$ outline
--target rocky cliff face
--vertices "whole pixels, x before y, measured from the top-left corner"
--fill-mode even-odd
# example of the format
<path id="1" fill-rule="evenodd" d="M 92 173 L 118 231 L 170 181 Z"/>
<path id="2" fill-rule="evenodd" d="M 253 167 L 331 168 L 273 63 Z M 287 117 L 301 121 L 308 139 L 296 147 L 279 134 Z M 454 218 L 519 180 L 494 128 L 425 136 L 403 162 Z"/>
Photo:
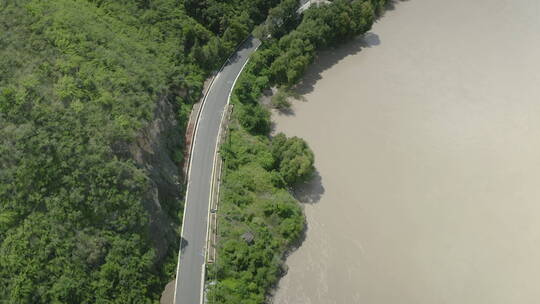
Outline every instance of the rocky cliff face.
<path id="1" fill-rule="evenodd" d="M 179 212 L 182 195 L 183 183 L 180 164 L 176 163 L 174 155 L 181 152 L 184 137 L 176 115 L 178 109 L 166 98 L 162 98 L 157 102 L 154 112 L 154 117 L 147 127 L 140 132 L 136 139 L 130 146 L 129 150 L 131 158 L 142 168 L 147 170 L 151 186 L 144 200 L 144 205 L 150 216 L 150 236 L 157 251 L 158 262 L 163 259 L 171 245 L 176 247 L 180 240 L 175 231 L 179 224 Z"/>

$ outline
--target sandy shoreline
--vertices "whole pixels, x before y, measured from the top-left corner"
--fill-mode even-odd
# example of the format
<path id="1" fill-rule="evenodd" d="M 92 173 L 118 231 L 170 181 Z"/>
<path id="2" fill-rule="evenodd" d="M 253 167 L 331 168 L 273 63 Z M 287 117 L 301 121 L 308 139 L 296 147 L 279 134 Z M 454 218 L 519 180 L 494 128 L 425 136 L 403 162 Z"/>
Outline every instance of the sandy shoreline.
<path id="1" fill-rule="evenodd" d="M 530 0 L 483 0 L 475 1 L 411 0 L 399 3 L 376 24 L 366 40 L 358 39 L 340 48 L 324 53 L 311 68 L 300 91 L 307 101 L 294 103 L 294 115 L 274 115 L 277 130 L 306 139 L 315 152 L 319 176 L 304 195 L 311 202 L 304 204 L 308 225 L 306 240 L 288 259 L 289 273 L 280 281 L 274 304 L 363 303 L 378 304 L 487 303 L 536 303 L 540 295 L 536 282 L 540 277 L 540 190 L 537 184 L 540 179 L 540 56 L 540 3 Z"/>

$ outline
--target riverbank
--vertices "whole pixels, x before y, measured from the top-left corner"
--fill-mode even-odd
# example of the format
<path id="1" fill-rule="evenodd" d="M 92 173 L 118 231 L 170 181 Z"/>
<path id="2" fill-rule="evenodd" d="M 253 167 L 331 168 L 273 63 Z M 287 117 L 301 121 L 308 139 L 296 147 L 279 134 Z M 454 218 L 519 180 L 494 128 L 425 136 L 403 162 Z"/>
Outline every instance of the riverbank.
<path id="1" fill-rule="evenodd" d="M 317 50 L 340 43 L 368 30 L 385 0 L 366 1 L 337 1 L 324 6 L 312 8 L 305 12 L 301 19 L 294 17 L 297 7 L 297 1 L 286 1 L 278 11 L 288 19 L 286 28 L 272 27 L 273 22 L 268 22 L 257 30 L 261 37 L 270 37 L 253 56 L 236 83 L 231 99 L 234 109 L 229 126 L 230 132 L 220 149 L 223 160 L 223 175 L 220 194 L 220 207 L 218 211 L 218 237 L 217 260 L 209 267 L 207 279 L 207 299 L 213 303 L 265 303 L 269 291 L 283 274 L 282 267 L 284 253 L 300 240 L 305 224 L 301 208 L 289 191 L 312 178 L 314 155 L 302 139 L 281 134 L 269 138 L 271 128 L 270 111 L 259 101 L 264 91 L 274 86 L 290 86 L 296 84 L 308 65 L 313 59 Z"/>
<path id="2" fill-rule="evenodd" d="M 538 3 L 533 1 L 443 1 L 414 0 L 399 3 L 374 25 L 368 41 L 357 40 L 347 45 L 321 55 L 308 71 L 300 88 L 306 101 L 293 103 L 292 115 L 273 115 L 277 131 L 304 138 L 314 151 L 320 178 L 305 195 L 314 197 L 313 203 L 304 205 L 308 228 L 306 238 L 301 247 L 287 258 L 288 272 L 281 282 L 273 303 L 375 303 L 535 303 L 540 295 L 535 283 L 540 274 L 539 260 L 540 214 L 537 202 L 540 198 L 537 182 L 540 177 L 540 107 L 537 102 L 540 92 L 538 85 L 540 57 Z"/>

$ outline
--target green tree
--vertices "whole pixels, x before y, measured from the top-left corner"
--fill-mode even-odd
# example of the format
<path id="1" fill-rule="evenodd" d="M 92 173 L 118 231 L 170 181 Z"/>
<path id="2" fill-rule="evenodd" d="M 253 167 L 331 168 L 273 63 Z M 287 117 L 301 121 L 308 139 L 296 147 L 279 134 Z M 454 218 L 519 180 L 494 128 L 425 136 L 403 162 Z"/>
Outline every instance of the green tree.
<path id="1" fill-rule="evenodd" d="M 281 111 L 285 111 L 290 109 L 291 105 L 289 101 L 290 95 L 287 88 L 280 88 L 272 98 L 271 102 L 273 107 Z"/>
<path id="2" fill-rule="evenodd" d="M 297 137 L 287 138 L 283 133 L 279 133 L 272 139 L 272 153 L 277 161 L 277 168 L 287 183 L 291 186 L 307 180 L 312 177 L 314 170 L 314 155 L 305 141 Z"/>
<path id="3" fill-rule="evenodd" d="M 250 132 L 254 134 L 267 134 L 270 130 L 271 125 L 270 120 L 270 114 L 268 110 L 260 105 L 255 104 L 253 105 L 243 105 L 240 110 L 239 118 L 242 123 L 243 127 Z"/>
<path id="4" fill-rule="evenodd" d="M 299 23 L 300 17 L 297 13 L 299 6 L 299 1 L 295 0 L 284 0 L 277 6 L 271 9 L 265 22 L 266 32 L 275 38 L 279 38 L 287 33 L 291 30 Z"/>
<path id="5" fill-rule="evenodd" d="M 156 301 L 176 267 L 176 261 L 181 189 L 162 191 L 158 179 L 146 163 L 133 155 L 155 117 L 165 104 L 178 111 L 178 129 L 164 130 L 178 138 L 185 127 L 191 103 L 200 98 L 204 80 L 222 63 L 236 45 L 249 34 L 256 13 L 260 23 L 266 16 L 270 5 L 276 5 L 276 1 L 225 1 L 185 2 L 193 7 L 188 11 L 175 0 L 86 0 L 19 0 L 0 3 L 0 139 L 0 303 L 151 303 Z M 167 240 L 165 249 L 153 239 L 150 218 L 155 215 L 152 201 L 156 190 L 160 205 L 172 218 L 160 237 Z M 253 106 L 256 119 L 252 120 L 254 133 L 268 130 L 268 112 Z M 182 155 L 182 143 L 167 138 L 167 156 Z M 274 161 L 270 152 L 260 152 L 259 161 L 270 168 Z M 259 75 L 254 78 L 255 88 L 268 86 L 268 76 Z M 202 16 L 203 23 L 196 21 L 190 13 L 191 9 Z M 273 184 L 268 175 L 257 182 Z M 257 97 L 258 92 L 251 90 L 248 94 Z"/>

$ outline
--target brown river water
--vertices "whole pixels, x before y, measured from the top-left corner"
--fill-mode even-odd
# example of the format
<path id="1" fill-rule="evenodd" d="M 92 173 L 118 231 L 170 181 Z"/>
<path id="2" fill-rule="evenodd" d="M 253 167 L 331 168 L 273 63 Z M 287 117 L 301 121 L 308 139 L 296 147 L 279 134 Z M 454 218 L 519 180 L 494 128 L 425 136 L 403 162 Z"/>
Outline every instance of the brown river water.
<path id="1" fill-rule="evenodd" d="M 396 3 L 375 25 L 368 35 L 333 50 L 325 51 L 311 67 L 299 89 L 306 100 L 294 102 L 292 115 L 274 114 L 276 130 L 305 138 L 315 152 L 318 176 L 298 194 L 303 199 L 308 225 L 306 240 L 287 259 L 288 273 L 280 282 L 274 300 L 274 304 L 342 304 L 355 303 L 378 304 L 511 304 L 540 303 L 540 0 L 410 0 Z"/>

